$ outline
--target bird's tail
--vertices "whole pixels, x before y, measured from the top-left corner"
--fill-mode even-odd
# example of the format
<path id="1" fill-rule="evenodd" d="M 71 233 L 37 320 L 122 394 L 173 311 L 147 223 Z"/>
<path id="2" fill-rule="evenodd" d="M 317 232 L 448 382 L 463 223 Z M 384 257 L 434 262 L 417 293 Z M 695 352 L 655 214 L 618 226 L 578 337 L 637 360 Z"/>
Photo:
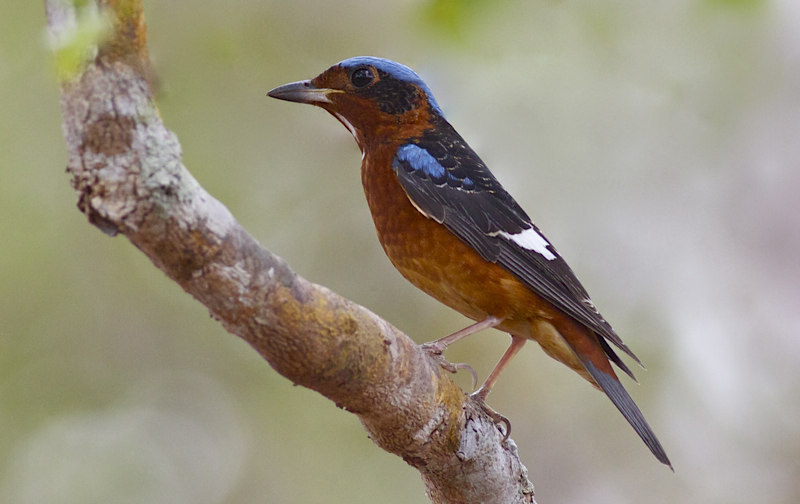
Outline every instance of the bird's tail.
<path id="1" fill-rule="evenodd" d="M 658 460 L 674 470 L 671 463 L 662 446 L 641 412 L 621 383 L 613 369 L 607 355 L 598 340 L 598 336 L 588 330 L 573 323 L 559 324 L 558 331 L 583 365 L 598 387 L 607 395 L 637 433 Z"/>

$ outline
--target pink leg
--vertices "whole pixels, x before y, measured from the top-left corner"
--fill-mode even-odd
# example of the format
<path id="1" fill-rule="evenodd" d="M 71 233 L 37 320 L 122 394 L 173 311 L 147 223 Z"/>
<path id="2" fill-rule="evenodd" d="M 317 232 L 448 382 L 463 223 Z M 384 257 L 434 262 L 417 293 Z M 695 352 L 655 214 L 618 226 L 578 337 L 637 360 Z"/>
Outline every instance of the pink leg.
<path id="1" fill-rule="evenodd" d="M 505 431 L 501 442 L 505 442 L 509 438 L 511 430 L 511 425 L 508 419 L 485 404 L 485 400 L 506 364 L 516 355 L 525 343 L 527 339 L 519 337 L 512 336 L 512 342 L 484 383 L 478 390 L 469 396 L 477 401 L 485 413 L 497 424 L 503 423 L 505 426 Z"/>
<path id="2" fill-rule="evenodd" d="M 525 343 L 527 339 L 520 337 L 512 336 L 512 342 L 495 367 L 487 378 L 482 386 L 470 396 L 483 402 L 497 380 L 504 367 L 519 351 Z"/>
<path id="3" fill-rule="evenodd" d="M 478 380 L 477 373 L 470 365 L 463 363 L 452 364 L 444 360 L 442 356 L 443 351 L 451 344 L 465 337 L 485 329 L 494 327 L 501 323 L 502 319 L 490 316 L 484 320 L 473 324 L 465 328 L 437 340 L 423 344 L 423 349 L 436 358 L 444 369 L 452 373 L 456 373 L 460 369 L 466 369 L 472 374 L 472 388 L 476 386 Z"/>
<path id="4" fill-rule="evenodd" d="M 479 331 L 497 326 L 502 322 L 502 319 L 493 316 L 489 316 L 484 320 L 473 324 L 463 329 L 441 338 L 432 342 L 426 343 L 424 346 L 436 353 L 441 353 L 451 344 Z"/>

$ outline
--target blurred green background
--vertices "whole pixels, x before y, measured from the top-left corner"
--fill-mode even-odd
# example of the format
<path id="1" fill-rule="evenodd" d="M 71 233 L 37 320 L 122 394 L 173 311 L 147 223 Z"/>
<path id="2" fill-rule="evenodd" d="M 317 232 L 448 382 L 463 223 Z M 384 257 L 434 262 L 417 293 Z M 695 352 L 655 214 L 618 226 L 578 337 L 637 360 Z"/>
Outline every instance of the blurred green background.
<path id="1" fill-rule="evenodd" d="M 431 86 L 449 118 L 567 258 L 605 315 L 650 369 L 638 372 L 641 385 L 626 383 L 673 459 L 675 475 L 656 462 L 607 399 L 530 343 L 505 373 L 488 402 L 508 417 L 540 502 L 800 503 L 800 201 L 800 4 L 792 0 L 679 0 L 671 2 L 575 1 L 201 1 L 145 1 L 150 50 L 159 84 L 159 106 L 165 122 L 181 139 L 186 166 L 266 247 L 287 259 L 299 273 L 365 305 L 422 343 L 462 327 L 466 320 L 416 291 L 393 270 L 378 246 L 359 183 L 360 152 L 345 129 L 321 110 L 267 99 L 266 90 L 285 82 L 309 78 L 345 57 L 370 53 L 413 66 Z M 122 237 L 110 239 L 85 222 L 66 174 L 58 97 L 41 2 L 28 0 L 0 6 L 0 251 L 0 503 L 427 503 L 417 471 L 371 444 L 355 417 L 277 375 L 246 344 L 222 330 L 204 308 L 169 281 Z M 470 362 L 484 378 L 507 345 L 507 337 L 489 330 L 451 348 L 449 359 Z"/>

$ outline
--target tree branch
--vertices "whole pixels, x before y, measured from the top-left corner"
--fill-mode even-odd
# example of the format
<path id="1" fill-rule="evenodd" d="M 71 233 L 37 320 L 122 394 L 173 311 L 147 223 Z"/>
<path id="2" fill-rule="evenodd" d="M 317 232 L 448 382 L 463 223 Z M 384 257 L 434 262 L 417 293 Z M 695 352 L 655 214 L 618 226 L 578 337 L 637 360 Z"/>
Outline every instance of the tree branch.
<path id="1" fill-rule="evenodd" d="M 46 13 L 60 74 L 63 131 L 68 153 L 68 172 L 78 196 L 78 206 L 90 222 L 109 235 L 123 234 L 167 275 L 208 308 L 227 330 L 248 342 L 278 372 L 295 383 L 317 391 L 359 417 L 372 440 L 383 449 L 397 455 L 419 470 L 433 503 L 533 503 L 533 487 L 510 439 L 501 444 L 502 436 L 489 417 L 456 386 L 436 361 L 404 334 L 363 307 L 296 275 L 283 260 L 264 249 L 240 226 L 225 206 L 209 195 L 182 165 L 179 141 L 162 123 L 150 92 L 144 18 L 140 0 L 110 0 L 76 6 L 63 0 L 46 0 Z"/>

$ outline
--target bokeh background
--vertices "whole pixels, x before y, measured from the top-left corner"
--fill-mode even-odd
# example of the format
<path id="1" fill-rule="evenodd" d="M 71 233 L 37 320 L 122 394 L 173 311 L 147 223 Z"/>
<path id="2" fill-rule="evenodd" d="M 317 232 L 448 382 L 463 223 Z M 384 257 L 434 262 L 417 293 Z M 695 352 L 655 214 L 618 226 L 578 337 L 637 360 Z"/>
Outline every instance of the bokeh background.
<path id="1" fill-rule="evenodd" d="M 461 328 L 466 320 L 416 291 L 393 270 L 378 246 L 359 183 L 359 151 L 344 127 L 319 109 L 266 99 L 265 92 L 276 85 L 313 76 L 343 58 L 367 53 L 396 59 L 414 67 L 430 85 L 450 119 L 567 258 L 608 319 L 649 368 L 638 372 L 641 385 L 626 382 L 675 463 L 675 475 L 655 461 L 607 399 L 530 343 L 510 366 L 489 401 L 512 420 L 514 437 L 541 502 L 800 503 L 800 67 L 800 3 L 793 0 L 559 1 L 354 0 L 228 1 L 151 0 L 144 3 L 162 117 L 182 141 L 185 165 L 266 247 L 287 259 L 299 273 L 365 305 L 422 342 Z M 355 417 L 279 376 L 243 342 L 225 332 L 202 307 L 161 274 L 122 237 L 109 238 L 85 222 L 66 174 L 58 98 L 41 1 L 4 2 L 0 12 L 0 503 L 427 503 L 417 471 L 372 445 Z M 452 361 L 468 361 L 485 377 L 508 343 L 504 335 L 489 330 L 447 351 Z"/>

